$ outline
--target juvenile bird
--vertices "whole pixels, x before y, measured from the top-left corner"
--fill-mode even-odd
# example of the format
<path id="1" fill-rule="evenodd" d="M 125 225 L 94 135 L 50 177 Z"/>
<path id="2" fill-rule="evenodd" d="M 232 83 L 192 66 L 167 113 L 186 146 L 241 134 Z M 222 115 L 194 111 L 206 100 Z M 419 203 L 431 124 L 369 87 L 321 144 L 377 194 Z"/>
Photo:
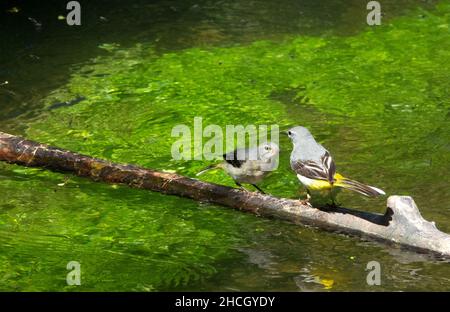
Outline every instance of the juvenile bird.
<path id="1" fill-rule="evenodd" d="M 290 158 L 291 167 L 295 172 L 299 180 L 307 188 L 307 200 L 309 201 L 312 195 L 319 197 L 319 198 L 324 196 L 331 199 L 334 206 L 337 192 L 341 188 L 348 189 L 369 197 L 373 197 L 381 195 L 386 195 L 384 191 L 375 187 L 366 185 L 361 183 L 344 177 L 340 174 L 336 172 L 336 166 L 329 152 L 321 144 L 317 143 L 311 133 L 304 127 L 298 126 L 289 130 L 287 133 L 293 144 L 293 149 Z"/>
<path id="2" fill-rule="evenodd" d="M 197 174 L 197 177 L 207 171 L 219 168 L 224 169 L 227 174 L 231 176 L 236 184 L 241 188 L 243 188 L 242 183 L 251 184 L 259 191 L 264 194 L 266 194 L 256 184 L 262 181 L 264 177 L 278 166 L 278 160 L 279 148 L 277 144 L 272 142 L 266 142 L 256 147 L 250 148 L 240 148 L 225 154 L 223 156 L 224 161 L 218 164 L 209 166 Z"/>

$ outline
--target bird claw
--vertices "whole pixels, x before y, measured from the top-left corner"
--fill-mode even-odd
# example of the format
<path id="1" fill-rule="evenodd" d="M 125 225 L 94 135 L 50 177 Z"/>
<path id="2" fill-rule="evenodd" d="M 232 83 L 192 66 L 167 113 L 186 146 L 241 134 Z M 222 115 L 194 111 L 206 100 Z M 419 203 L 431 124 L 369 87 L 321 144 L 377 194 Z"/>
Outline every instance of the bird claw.
<path id="1" fill-rule="evenodd" d="M 305 205 L 312 208 L 312 204 L 309 202 L 309 198 L 303 200 L 299 200 L 303 206 L 304 205 Z"/>

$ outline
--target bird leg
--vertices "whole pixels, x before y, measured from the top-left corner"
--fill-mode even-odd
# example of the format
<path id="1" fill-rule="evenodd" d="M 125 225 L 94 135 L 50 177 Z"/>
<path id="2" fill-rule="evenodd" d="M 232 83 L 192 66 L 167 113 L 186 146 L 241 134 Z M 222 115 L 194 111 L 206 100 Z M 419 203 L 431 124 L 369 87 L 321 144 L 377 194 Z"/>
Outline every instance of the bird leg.
<path id="1" fill-rule="evenodd" d="M 244 191 L 249 192 L 249 191 L 242 186 L 239 182 L 235 181 L 235 183 L 240 189 Z"/>
<path id="2" fill-rule="evenodd" d="M 266 194 L 264 191 L 255 184 L 252 184 L 260 193 L 265 194 Z"/>
<path id="3" fill-rule="evenodd" d="M 302 200 L 301 199 L 302 204 L 306 205 L 310 207 L 312 207 L 312 204 L 310 203 L 311 195 L 309 189 L 306 188 L 306 199 Z"/>

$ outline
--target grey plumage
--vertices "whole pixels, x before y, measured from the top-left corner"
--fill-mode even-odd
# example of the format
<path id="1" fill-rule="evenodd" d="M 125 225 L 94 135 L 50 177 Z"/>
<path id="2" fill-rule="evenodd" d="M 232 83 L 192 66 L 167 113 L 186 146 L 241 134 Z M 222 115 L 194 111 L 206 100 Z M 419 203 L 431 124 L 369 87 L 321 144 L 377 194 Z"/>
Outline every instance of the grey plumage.
<path id="1" fill-rule="evenodd" d="M 256 147 L 248 148 L 240 148 L 223 155 L 224 160 L 222 163 L 208 167 L 197 174 L 197 176 L 209 170 L 217 168 L 222 168 L 231 176 L 239 187 L 243 183 L 252 184 L 261 191 L 256 185 L 257 183 L 261 182 L 266 175 L 278 167 L 278 159 L 279 149 L 278 145 L 272 142 L 266 142 Z"/>
<path id="2" fill-rule="evenodd" d="M 316 141 L 310 132 L 304 127 L 298 126 L 288 130 L 288 135 L 292 141 L 293 145 L 293 149 L 290 158 L 291 167 L 296 173 L 299 180 L 308 189 L 308 194 L 312 191 L 325 192 L 332 196 L 333 203 L 336 188 L 345 188 L 357 192 L 366 196 L 372 196 L 385 195 L 384 191 L 372 186 L 369 186 L 356 181 L 345 178 L 336 172 L 336 167 L 329 151 Z"/>
<path id="3" fill-rule="evenodd" d="M 328 151 L 321 145 L 317 142 L 307 128 L 299 126 L 297 126 L 288 131 L 288 134 L 292 141 L 294 147 L 291 156 L 291 161 L 302 160 L 311 160 L 319 162 L 321 157 Z"/>

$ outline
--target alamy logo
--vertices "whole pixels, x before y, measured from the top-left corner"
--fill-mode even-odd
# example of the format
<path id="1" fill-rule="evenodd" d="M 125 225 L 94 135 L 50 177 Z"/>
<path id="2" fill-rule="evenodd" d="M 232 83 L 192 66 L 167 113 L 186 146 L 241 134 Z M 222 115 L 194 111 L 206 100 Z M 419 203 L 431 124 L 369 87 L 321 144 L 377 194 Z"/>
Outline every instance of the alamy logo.
<path id="1" fill-rule="evenodd" d="M 366 267 L 366 271 L 368 270 L 369 272 L 366 279 L 368 285 L 372 286 L 377 285 L 377 286 L 381 285 L 381 266 L 379 262 L 377 261 L 371 261 L 369 262 L 368 262 Z"/>
<path id="2" fill-rule="evenodd" d="M 270 125 L 270 127 L 266 125 L 226 125 L 224 128 L 214 124 L 203 127 L 203 121 L 202 117 L 195 117 L 193 128 L 183 124 L 173 127 L 171 133 L 172 137 L 178 138 L 172 145 L 171 152 L 173 160 L 214 160 L 223 159 L 224 151 L 232 151 L 238 148 L 250 147 L 254 147 L 269 141 L 278 144 L 279 140 L 279 129 L 278 125 Z M 245 149 L 238 149 L 235 155 L 229 154 L 239 160 L 258 160 L 258 149 L 249 149 L 247 153 L 241 152 Z"/>
<path id="3" fill-rule="evenodd" d="M 68 1 L 66 8 L 67 10 L 71 10 L 67 15 L 66 20 L 68 25 L 70 26 L 77 25 L 81 25 L 81 6 L 79 2 L 77 1 L 70 1 L 69 3 Z"/>
<path id="4" fill-rule="evenodd" d="M 81 272 L 80 263 L 76 261 L 71 261 L 67 263 L 66 269 L 71 271 L 67 274 L 66 279 L 67 285 L 71 286 L 76 285 L 78 286 L 81 285 Z"/>
<path id="5" fill-rule="evenodd" d="M 366 21 L 368 25 L 373 26 L 373 25 L 377 25 L 377 26 L 381 25 L 381 6 L 379 2 L 377 1 L 369 1 L 367 5 L 367 10 L 372 10 L 368 13 Z"/>

